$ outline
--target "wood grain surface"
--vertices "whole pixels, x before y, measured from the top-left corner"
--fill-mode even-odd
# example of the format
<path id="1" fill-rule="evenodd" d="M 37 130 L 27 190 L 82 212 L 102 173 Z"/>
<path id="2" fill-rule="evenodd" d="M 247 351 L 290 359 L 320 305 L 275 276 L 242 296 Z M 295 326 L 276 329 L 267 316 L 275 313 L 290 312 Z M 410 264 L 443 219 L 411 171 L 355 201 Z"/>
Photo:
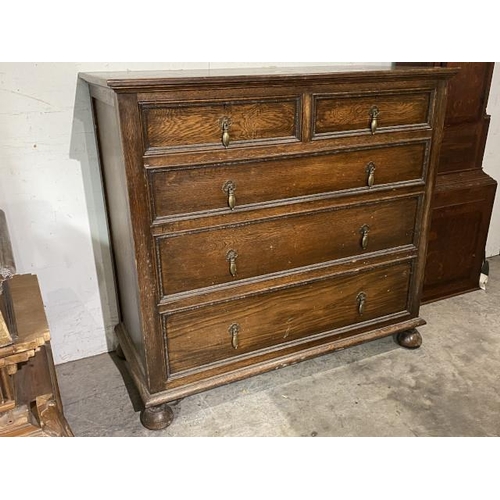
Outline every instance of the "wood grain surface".
<path id="1" fill-rule="evenodd" d="M 156 107 L 144 106 L 143 111 L 143 117 L 146 136 L 146 148 L 169 148 L 182 146 L 203 145 L 211 144 L 217 145 L 223 150 L 221 119 L 226 118 L 230 120 L 229 132 L 231 144 L 269 139 L 288 138 L 298 138 L 300 124 L 299 120 L 300 100 L 296 99 L 275 99 L 271 101 L 211 103 L 203 104 L 173 104 L 169 106 Z"/>
<path id="2" fill-rule="evenodd" d="M 375 170 L 373 187 L 377 188 L 400 182 L 419 181 L 423 179 L 428 141 L 403 144 L 345 152 L 328 152 L 311 156 L 303 156 L 229 164 L 201 165 L 189 168 L 166 170 L 156 170 L 150 173 L 150 185 L 154 218 L 215 210 L 228 210 L 228 197 L 223 188 L 227 182 L 232 182 L 235 187 L 236 207 L 240 208 L 268 202 L 327 193 L 336 193 L 349 189 L 368 190 L 368 163 L 373 163 Z"/>
<path id="3" fill-rule="evenodd" d="M 167 347 L 169 354 L 169 369 L 174 373 L 240 355 L 259 349 L 291 341 L 348 325 L 354 325 L 406 309 L 410 268 L 408 264 L 400 264 L 390 267 L 385 267 L 365 273 L 325 280 L 276 292 L 210 307 L 197 311 L 173 315 L 167 319 L 166 326 Z M 229 327 L 236 323 L 240 328 L 239 349 L 233 349 Z M 364 313 L 359 315 L 357 297 L 362 291 L 367 295 Z"/>
<path id="4" fill-rule="evenodd" d="M 213 230 L 207 230 L 185 235 L 172 235 L 159 239 L 158 247 L 162 279 L 163 295 L 167 295 L 228 282 L 302 267 L 366 253 L 386 250 L 413 243 L 418 198 L 414 197 L 390 202 L 369 204 L 347 209 L 328 210 L 313 214 L 298 215 L 264 222 Z M 227 253 L 232 250 L 238 253 L 236 260 L 237 275 L 233 277 L 230 273 Z M 362 228 L 368 226 L 368 241 L 366 251 L 361 247 Z"/>
<path id="5" fill-rule="evenodd" d="M 497 183 L 482 170 L 483 159 L 490 121 L 486 108 L 495 64 L 491 62 L 427 62 L 422 64 L 429 67 L 452 68 L 459 72 L 449 81 L 443 136 L 438 165 L 438 174 L 432 203 L 431 226 L 423 292 L 423 301 L 429 302 L 478 289 Z"/>
<path id="6" fill-rule="evenodd" d="M 379 130 L 394 127 L 424 125 L 430 126 L 430 111 L 432 107 L 432 94 L 428 92 L 417 92 L 413 93 L 390 95 L 370 95 L 358 97 L 336 97 L 318 96 L 315 101 L 316 113 L 315 134 L 323 134 L 346 133 L 353 131 L 364 131 L 369 134 L 371 120 L 370 111 L 374 105 L 379 109 L 378 124 Z"/>

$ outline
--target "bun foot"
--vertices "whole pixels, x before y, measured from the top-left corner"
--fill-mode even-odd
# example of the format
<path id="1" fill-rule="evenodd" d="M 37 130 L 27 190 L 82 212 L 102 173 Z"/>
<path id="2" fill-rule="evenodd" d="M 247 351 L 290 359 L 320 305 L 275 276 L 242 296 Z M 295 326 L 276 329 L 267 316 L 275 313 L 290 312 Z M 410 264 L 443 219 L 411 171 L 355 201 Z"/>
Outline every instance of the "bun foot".
<path id="1" fill-rule="evenodd" d="M 120 344 L 118 344 L 115 351 L 117 357 L 122 360 L 126 360 L 125 354 L 124 353 L 122 349 Z"/>
<path id="2" fill-rule="evenodd" d="M 420 347 L 422 343 L 422 338 L 419 332 L 415 329 L 406 331 L 398 333 L 396 339 L 398 344 L 403 347 L 409 349 L 416 349 Z"/>
<path id="3" fill-rule="evenodd" d="M 144 427 L 150 430 L 161 430 L 166 428 L 172 423 L 173 419 L 173 413 L 170 407 L 166 403 L 161 405 L 146 408 L 141 412 L 140 419 L 141 422 Z"/>

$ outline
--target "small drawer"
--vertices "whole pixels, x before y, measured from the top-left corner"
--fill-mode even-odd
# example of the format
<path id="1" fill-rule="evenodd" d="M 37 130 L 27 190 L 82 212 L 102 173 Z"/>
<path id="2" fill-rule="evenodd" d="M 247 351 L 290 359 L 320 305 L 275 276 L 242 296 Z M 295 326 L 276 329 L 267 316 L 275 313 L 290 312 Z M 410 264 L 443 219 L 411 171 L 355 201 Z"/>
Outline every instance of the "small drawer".
<path id="1" fill-rule="evenodd" d="M 301 100 L 299 96 L 278 98 L 220 102 L 202 102 L 148 103 L 142 104 L 142 117 L 146 150 L 165 149 L 193 149 L 216 148 L 221 149 L 272 142 L 300 140 Z"/>
<path id="2" fill-rule="evenodd" d="M 230 210 L 230 195 L 235 210 L 257 204 L 350 189 L 366 190 L 372 187 L 384 186 L 399 182 L 423 180 L 427 154 L 427 142 L 414 143 L 362 150 L 274 160 L 248 162 L 230 165 L 202 166 L 201 167 L 150 171 L 150 185 L 153 219 L 218 210 Z"/>
<path id="3" fill-rule="evenodd" d="M 221 229 L 206 229 L 188 234 L 176 233 L 156 238 L 160 272 L 162 296 L 212 286 L 332 261 L 343 258 L 412 244 L 414 240 L 414 227 L 418 203 L 417 196 L 386 202 L 377 202 L 346 208 L 335 207 L 319 212 L 295 214 L 265 221 L 258 221 L 243 225 L 225 227 Z"/>
<path id="4" fill-rule="evenodd" d="M 335 277 L 219 304 L 164 316 L 163 323 L 166 337 L 169 371 L 173 374 L 252 353 L 256 351 L 326 333 L 339 328 L 350 326 L 355 329 L 365 322 L 384 318 L 389 315 L 406 311 L 411 270 L 411 263 L 401 263 L 345 276 Z"/>
<path id="5" fill-rule="evenodd" d="M 408 128 L 430 128 L 432 120 L 431 112 L 433 108 L 432 103 L 433 91 L 428 90 L 393 94 L 345 95 L 314 95 L 313 132 L 313 138 L 321 138 L 339 135 L 364 134 L 373 134 Z"/>

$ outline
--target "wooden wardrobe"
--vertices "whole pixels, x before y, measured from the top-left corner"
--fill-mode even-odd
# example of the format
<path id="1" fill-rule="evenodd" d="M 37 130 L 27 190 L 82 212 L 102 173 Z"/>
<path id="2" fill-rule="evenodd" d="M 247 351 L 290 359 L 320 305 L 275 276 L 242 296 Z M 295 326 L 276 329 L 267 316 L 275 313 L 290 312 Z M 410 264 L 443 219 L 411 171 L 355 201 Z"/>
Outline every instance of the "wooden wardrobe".
<path id="1" fill-rule="evenodd" d="M 481 270 L 485 256 L 485 248 L 495 195 L 497 183 L 481 169 L 490 119 L 486 111 L 494 64 L 489 62 L 428 62 L 424 63 L 396 63 L 396 66 L 419 66 L 460 68 L 460 72 L 450 79 L 443 140 L 438 167 L 438 175 L 432 205 L 432 214 L 424 280 L 423 301 L 429 302 L 478 289 Z"/>

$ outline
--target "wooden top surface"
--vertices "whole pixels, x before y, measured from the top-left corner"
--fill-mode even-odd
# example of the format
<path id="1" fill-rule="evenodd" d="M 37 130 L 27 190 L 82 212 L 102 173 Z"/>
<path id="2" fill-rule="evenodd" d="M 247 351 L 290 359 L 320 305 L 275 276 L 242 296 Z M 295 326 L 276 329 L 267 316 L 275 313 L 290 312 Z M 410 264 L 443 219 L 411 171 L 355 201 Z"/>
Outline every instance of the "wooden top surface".
<path id="1" fill-rule="evenodd" d="M 250 83 L 255 82 L 265 82 L 272 83 L 278 81 L 323 80 L 327 78 L 331 80 L 346 80 L 364 78 L 374 79 L 419 77 L 428 78 L 448 78 L 457 73 L 459 69 L 418 67 L 390 68 L 383 66 L 358 66 L 354 65 L 344 66 L 340 66 L 243 68 L 158 71 L 132 71 L 80 73 L 79 77 L 91 84 L 110 88 L 118 90 L 135 89 L 205 82 L 209 84 L 236 82 Z"/>

